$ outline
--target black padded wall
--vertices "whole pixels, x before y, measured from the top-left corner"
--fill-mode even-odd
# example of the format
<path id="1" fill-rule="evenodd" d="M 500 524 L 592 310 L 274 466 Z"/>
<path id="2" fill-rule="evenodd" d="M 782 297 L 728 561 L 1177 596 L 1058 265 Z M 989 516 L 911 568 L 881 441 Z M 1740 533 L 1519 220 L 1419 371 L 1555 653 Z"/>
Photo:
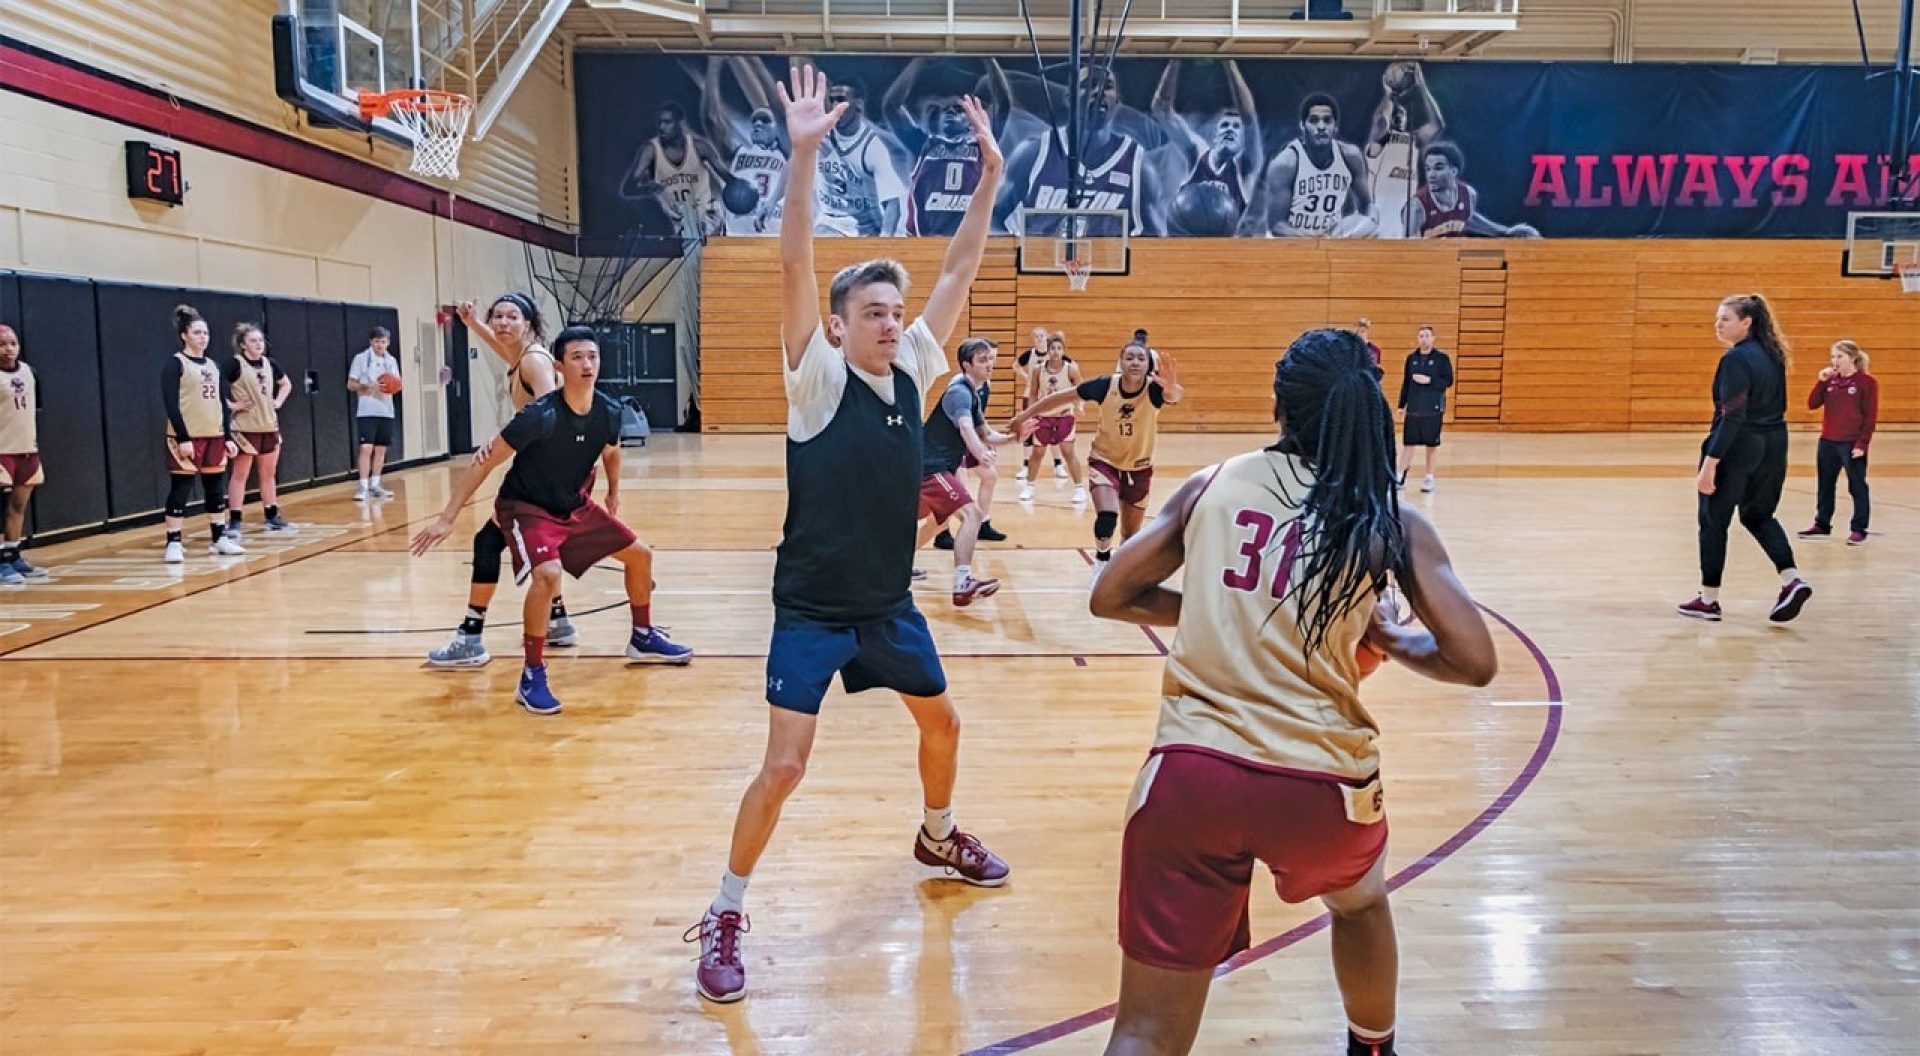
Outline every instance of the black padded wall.
<path id="1" fill-rule="evenodd" d="M 303 302 L 269 297 L 263 307 L 270 354 L 293 381 L 293 389 L 279 416 L 282 435 L 281 457 L 278 466 L 278 479 L 284 485 L 303 483 L 314 479 L 313 412 L 316 397 L 308 385 L 319 383 L 317 376 L 309 379 L 310 363 L 307 305 Z"/>
<path id="2" fill-rule="evenodd" d="M 100 470 L 110 459 L 102 426 L 100 361 L 94 284 L 88 281 L 27 275 L 19 277 L 19 318 L 25 357 L 38 376 L 41 401 L 38 434 L 47 483 L 36 492 L 31 511 L 34 531 L 50 531 L 104 522 L 108 516 L 107 474 Z"/>
<path id="3" fill-rule="evenodd" d="M 165 502 L 167 468 L 163 448 L 167 426 L 159 383 L 166 359 L 177 351 L 180 343 L 172 322 L 172 308 L 186 300 L 184 292 L 178 289 L 95 282 L 101 374 L 101 402 L 107 451 L 108 515 L 119 518 L 158 511 Z"/>
<path id="4" fill-rule="evenodd" d="M 307 311 L 310 369 L 318 373 L 318 387 L 313 406 L 313 445 L 316 480 L 350 474 L 354 467 L 353 409 L 355 396 L 346 389 L 347 372 L 352 358 L 364 344 L 356 338 L 350 348 L 344 304 L 309 301 Z"/>

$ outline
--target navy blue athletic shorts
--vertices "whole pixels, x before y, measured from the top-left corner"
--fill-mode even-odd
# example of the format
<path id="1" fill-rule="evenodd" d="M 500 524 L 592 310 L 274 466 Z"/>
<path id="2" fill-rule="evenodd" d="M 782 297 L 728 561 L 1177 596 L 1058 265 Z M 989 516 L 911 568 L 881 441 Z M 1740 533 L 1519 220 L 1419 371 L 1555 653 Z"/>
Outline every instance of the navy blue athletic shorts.
<path id="1" fill-rule="evenodd" d="M 767 663 L 767 702 L 774 707 L 816 715 L 836 672 L 848 694 L 881 687 L 911 696 L 932 698 L 947 689 L 944 671 L 926 621 L 918 610 L 911 607 L 896 617 L 861 625 L 828 625 L 777 613 Z"/>

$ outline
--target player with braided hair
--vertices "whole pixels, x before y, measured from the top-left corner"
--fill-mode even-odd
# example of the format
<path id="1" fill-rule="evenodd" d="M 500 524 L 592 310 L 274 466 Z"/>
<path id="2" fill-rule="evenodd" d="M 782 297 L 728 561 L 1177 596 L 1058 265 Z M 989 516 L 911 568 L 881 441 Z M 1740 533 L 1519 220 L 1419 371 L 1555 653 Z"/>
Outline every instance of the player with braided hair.
<path id="1" fill-rule="evenodd" d="M 1276 367 L 1273 385 L 1279 441 L 1204 469 L 1184 483 L 1155 520 L 1119 550 L 1093 589 L 1089 607 L 1097 617 L 1176 628 L 1154 748 L 1135 786 L 1124 832 L 1119 937 L 1125 955 L 1117 1019 L 1107 1054 L 1184 1054 L 1192 1048 L 1215 966 L 1249 945 L 1248 890 L 1255 858 L 1266 861 L 1288 903 L 1321 896 L 1332 913 L 1332 952 L 1348 1018 L 1349 1056 L 1392 1056 L 1398 954 L 1383 868 L 1387 827 L 1379 775 L 1378 726 L 1359 700 L 1362 649 L 1378 651 L 1437 681 L 1486 686 L 1497 670 L 1492 638 L 1430 522 L 1397 502 L 1392 419 L 1362 338 L 1348 331 L 1315 330 L 1297 339 Z M 1404 624 L 1383 597 L 1390 576 L 1397 580 L 1426 629 Z M 1161 584 L 1185 566 L 1178 589 Z"/>

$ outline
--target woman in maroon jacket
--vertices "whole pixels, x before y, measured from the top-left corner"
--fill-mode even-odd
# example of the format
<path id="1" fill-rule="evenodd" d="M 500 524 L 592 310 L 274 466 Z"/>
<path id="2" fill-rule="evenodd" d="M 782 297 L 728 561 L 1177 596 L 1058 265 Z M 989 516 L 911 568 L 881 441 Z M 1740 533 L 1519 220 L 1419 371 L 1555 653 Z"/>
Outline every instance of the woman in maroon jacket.
<path id="1" fill-rule="evenodd" d="M 1878 383 L 1867 371 L 1870 362 L 1867 353 L 1851 340 L 1841 340 L 1831 347 L 1831 365 L 1821 371 L 1808 399 L 1809 409 L 1824 409 L 1817 456 L 1818 487 L 1814 523 L 1798 535 L 1803 540 L 1830 537 L 1837 477 L 1844 465 L 1853 506 L 1848 545 L 1863 545 L 1867 540 L 1871 501 L 1866 477 L 1868 448 L 1877 420 Z"/>

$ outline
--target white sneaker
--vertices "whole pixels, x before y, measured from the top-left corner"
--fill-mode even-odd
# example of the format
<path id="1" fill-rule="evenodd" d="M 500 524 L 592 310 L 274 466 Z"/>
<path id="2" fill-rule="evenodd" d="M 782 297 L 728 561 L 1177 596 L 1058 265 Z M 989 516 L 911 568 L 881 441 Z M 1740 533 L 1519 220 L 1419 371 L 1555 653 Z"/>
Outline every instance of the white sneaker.
<path id="1" fill-rule="evenodd" d="M 185 560 L 183 543 L 177 541 L 170 541 L 166 543 L 162 561 L 171 564 L 182 564 Z"/>
<path id="2" fill-rule="evenodd" d="M 1018 468 L 1016 476 L 1016 481 L 1025 482 L 1028 478 L 1028 470 L 1024 461 Z"/>
<path id="3" fill-rule="evenodd" d="M 1101 573 L 1108 563 L 1096 559 L 1091 567 L 1088 579 L 1087 587 L 1090 591 L 1096 585 Z"/>
<path id="4" fill-rule="evenodd" d="M 1435 489 L 1435 477 L 1430 474 L 1424 477 L 1421 486 L 1421 491 L 1425 493 L 1432 493 Z"/>
<path id="5" fill-rule="evenodd" d="M 1023 485 L 1018 496 L 1018 501 L 1023 502 L 1031 502 L 1034 498 L 1034 488 L 1031 482 Z"/>
<path id="6" fill-rule="evenodd" d="M 374 497 L 369 487 L 365 483 L 361 483 L 357 488 L 353 498 L 357 502 L 361 502 L 368 501 Z"/>
<path id="7" fill-rule="evenodd" d="M 395 493 L 387 489 L 383 485 L 371 486 L 370 491 L 374 498 L 389 499 L 395 497 Z"/>
<path id="8" fill-rule="evenodd" d="M 1088 493 L 1085 485 L 1076 486 L 1071 501 L 1076 506 L 1082 506 L 1088 501 Z"/>
<path id="9" fill-rule="evenodd" d="M 1058 479 L 1068 479 L 1068 472 L 1063 462 L 1055 462 L 1054 467 L 1054 476 Z"/>
<path id="10" fill-rule="evenodd" d="M 247 552 L 236 539 L 223 534 L 221 538 L 209 545 L 209 554 L 216 556 L 236 556 L 243 555 Z"/>

